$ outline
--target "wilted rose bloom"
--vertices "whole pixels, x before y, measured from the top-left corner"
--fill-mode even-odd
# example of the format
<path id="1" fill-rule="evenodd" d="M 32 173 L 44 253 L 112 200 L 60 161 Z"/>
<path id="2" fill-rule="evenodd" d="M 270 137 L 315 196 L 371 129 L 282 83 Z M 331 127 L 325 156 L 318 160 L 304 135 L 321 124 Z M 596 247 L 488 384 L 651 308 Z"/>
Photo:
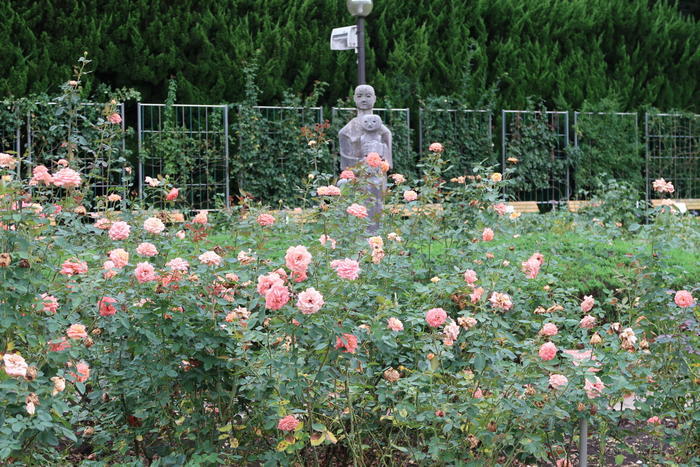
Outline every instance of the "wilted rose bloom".
<path id="1" fill-rule="evenodd" d="M 496 211 L 498 215 L 502 216 L 502 215 L 506 214 L 508 208 L 506 204 L 504 203 L 498 203 L 492 206 L 492 208 Z"/>
<path id="2" fill-rule="evenodd" d="M 322 294 L 317 291 L 312 287 L 300 293 L 296 305 L 299 310 L 304 314 L 312 314 L 318 312 L 323 305 L 324 301 Z"/>
<path id="3" fill-rule="evenodd" d="M 108 195 L 107 200 L 111 202 L 116 202 L 121 201 L 122 197 L 120 195 L 112 193 L 113 194 Z"/>
<path id="4" fill-rule="evenodd" d="M 473 286 L 476 281 L 478 280 L 477 275 L 475 271 L 471 269 L 468 269 L 464 274 L 464 279 L 467 284 L 471 286 Z"/>
<path id="5" fill-rule="evenodd" d="M 57 352 L 65 350 L 71 347 L 70 343 L 67 340 L 65 336 L 64 336 L 58 341 L 53 341 L 48 343 L 49 351 L 52 352 Z"/>
<path id="6" fill-rule="evenodd" d="M 558 389 L 567 385 L 568 384 L 568 380 L 565 375 L 557 374 L 552 374 L 549 378 L 549 385 L 554 389 Z"/>
<path id="7" fill-rule="evenodd" d="M 601 396 L 603 391 L 605 387 L 604 383 L 596 376 L 594 377 L 586 377 L 585 381 L 584 390 L 586 391 L 588 398 L 592 399 Z"/>
<path id="8" fill-rule="evenodd" d="M 340 179 L 351 180 L 357 179 L 353 171 L 349 170 L 343 170 L 340 175 Z"/>
<path id="9" fill-rule="evenodd" d="M 655 425 L 661 424 L 661 421 L 659 417 L 657 416 L 653 416 L 648 419 L 647 420 L 647 424 L 657 424 Z"/>
<path id="10" fill-rule="evenodd" d="M 480 287 L 476 287 L 470 295 L 470 301 L 475 304 L 476 303 L 480 300 L 484 292 L 484 289 Z"/>
<path id="11" fill-rule="evenodd" d="M 417 193 L 415 191 L 411 190 L 407 190 L 403 192 L 403 197 L 406 202 L 410 202 L 415 201 L 418 197 Z"/>
<path id="12" fill-rule="evenodd" d="M 263 213 L 258 216 L 256 220 L 259 225 L 264 227 L 267 226 L 272 226 L 275 222 L 275 217 L 269 214 L 265 214 Z"/>
<path id="13" fill-rule="evenodd" d="M 541 346 L 538 353 L 541 359 L 545 361 L 551 360 L 555 358 L 557 351 L 557 347 L 552 342 L 547 342 Z"/>
<path id="14" fill-rule="evenodd" d="M 637 340 L 637 338 L 634 332 L 631 328 L 626 328 L 621 332 L 619 336 L 621 340 L 625 341 L 625 340 L 631 344 L 635 344 Z"/>
<path id="15" fill-rule="evenodd" d="M 111 240 L 124 240 L 128 238 L 130 233 L 130 226 L 126 222 L 122 221 L 117 222 L 113 223 L 109 230 L 109 236 Z"/>
<path id="16" fill-rule="evenodd" d="M 398 243 L 402 242 L 402 238 L 396 233 L 394 232 L 390 232 L 387 236 L 388 239 L 392 241 L 394 241 Z"/>
<path id="17" fill-rule="evenodd" d="M 179 189 L 177 188 L 172 188 L 168 193 L 166 196 L 166 200 L 169 201 L 171 201 L 176 200 L 179 194 Z"/>
<path id="18" fill-rule="evenodd" d="M 477 325 L 478 321 L 474 318 L 469 316 L 465 317 L 459 317 L 457 321 L 459 325 L 465 328 L 465 329 L 469 329 Z"/>
<path id="19" fill-rule="evenodd" d="M 53 397 L 54 396 L 60 392 L 64 391 L 65 389 L 65 379 L 59 376 L 55 376 L 50 378 L 54 385 L 52 392 Z"/>
<path id="20" fill-rule="evenodd" d="M 288 287 L 280 284 L 275 284 L 266 292 L 265 297 L 265 305 L 267 309 L 274 310 L 278 310 L 282 308 L 290 299 Z"/>
<path id="21" fill-rule="evenodd" d="M 513 305 L 512 301 L 508 294 L 501 293 L 497 292 L 493 292 L 489 300 L 493 308 L 501 309 L 506 311 L 511 309 Z"/>
<path id="22" fill-rule="evenodd" d="M 103 267 L 104 272 L 103 273 L 103 277 L 106 279 L 110 279 L 116 275 L 118 271 L 115 271 L 116 267 L 113 261 L 109 260 L 104 262 Z"/>
<path id="23" fill-rule="evenodd" d="M 671 182 L 667 182 L 662 178 L 654 181 L 652 184 L 654 191 L 661 193 L 672 193 L 676 190 Z"/>
<path id="24" fill-rule="evenodd" d="M 45 185 L 49 185 L 53 183 L 53 176 L 49 172 L 47 167 L 43 165 L 39 165 L 33 169 L 33 176 L 30 181 L 28 185 L 34 186 L 42 183 Z"/>
<path id="25" fill-rule="evenodd" d="M 395 184 L 397 184 L 397 185 L 405 182 L 406 181 L 405 177 L 401 174 L 397 174 L 399 173 L 395 174 L 390 175 L 390 176 Z"/>
<path id="26" fill-rule="evenodd" d="M 584 296 L 584 300 L 582 301 L 580 305 L 580 309 L 585 313 L 589 312 L 593 307 L 594 305 L 594 300 L 592 296 Z"/>
<path id="27" fill-rule="evenodd" d="M 325 245 L 327 241 L 330 245 L 331 249 L 335 249 L 337 244 L 336 240 L 325 234 L 322 234 L 319 238 L 319 242 L 323 245 Z"/>
<path id="28" fill-rule="evenodd" d="M 189 263 L 183 259 L 178 257 L 173 259 L 166 263 L 166 265 L 171 271 L 176 272 L 187 272 L 189 267 Z"/>
<path id="29" fill-rule="evenodd" d="M 140 256 L 149 257 L 157 256 L 158 252 L 156 246 L 151 243 L 147 242 L 143 242 L 138 245 L 136 251 Z"/>
<path id="30" fill-rule="evenodd" d="M 347 258 L 343 260 L 333 260 L 330 265 L 336 272 L 339 277 L 343 279 L 354 280 L 358 278 L 361 270 L 357 261 Z"/>
<path id="31" fill-rule="evenodd" d="M 88 270 L 87 263 L 84 261 L 74 261 L 66 260 L 62 265 L 61 269 L 60 274 L 68 276 L 71 276 L 79 274 L 85 274 Z"/>
<path id="32" fill-rule="evenodd" d="M 390 317 L 387 321 L 387 327 L 391 330 L 395 332 L 399 332 L 404 330 L 403 324 L 399 319 L 394 317 Z"/>
<path id="33" fill-rule="evenodd" d="M 109 252 L 109 258 L 113 263 L 115 267 L 120 269 L 127 265 L 129 261 L 129 253 L 125 250 L 121 248 L 117 248 Z"/>
<path id="34" fill-rule="evenodd" d="M 384 371 L 383 376 L 385 380 L 392 383 L 398 381 L 400 378 L 400 373 L 392 367 L 391 367 Z"/>
<path id="35" fill-rule="evenodd" d="M 36 405 L 39 405 L 39 400 L 38 396 L 34 393 L 30 393 L 25 399 L 25 407 L 26 411 L 30 416 L 35 414 L 36 410 Z"/>
<path id="36" fill-rule="evenodd" d="M 382 159 L 380 155 L 378 153 L 374 152 L 369 152 L 365 158 L 365 163 L 369 166 L 374 168 L 379 167 L 380 167 L 382 163 Z"/>
<path id="37" fill-rule="evenodd" d="M 207 251 L 199 256 L 198 258 L 201 263 L 212 266 L 220 266 L 222 263 L 222 258 L 216 253 L 212 251 Z"/>
<path id="38" fill-rule="evenodd" d="M 72 373 L 71 374 L 75 379 L 78 382 L 82 383 L 86 382 L 89 378 L 90 374 L 90 368 L 88 364 L 83 361 L 79 361 L 75 366 L 77 373 L 78 374 Z"/>
<path id="39" fill-rule="evenodd" d="M 558 333 L 558 329 L 556 325 L 552 323 L 545 323 L 539 333 L 540 335 L 545 336 L 553 336 L 557 334 Z"/>
<path id="40" fill-rule="evenodd" d="M 691 292 L 685 290 L 677 291 L 674 297 L 674 302 L 680 307 L 692 307 L 695 303 L 694 297 L 692 296 Z"/>
<path id="41" fill-rule="evenodd" d="M 122 118 L 117 112 L 110 114 L 107 118 L 108 121 L 113 124 L 119 124 L 122 122 Z"/>
<path id="42" fill-rule="evenodd" d="M 66 335 L 71 339 L 80 339 L 84 338 L 88 336 L 85 325 L 80 324 L 73 324 L 67 328 Z"/>
<path id="43" fill-rule="evenodd" d="M 429 151 L 439 153 L 443 152 L 444 148 L 442 144 L 437 142 L 435 142 L 429 145 Z"/>
<path id="44" fill-rule="evenodd" d="M 300 422 L 292 415 L 288 415 L 279 420 L 278 425 L 278 429 L 284 431 L 294 431 Z"/>
<path id="45" fill-rule="evenodd" d="M 453 345 L 454 341 L 457 339 L 460 332 L 460 327 L 453 320 L 449 320 L 451 321 L 444 327 L 443 332 L 444 337 L 443 340 L 444 345 L 449 346 Z"/>
<path id="46" fill-rule="evenodd" d="M 367 208 L 364 206 L 360 205 L 356 203 L 351 204 L 346 210 L 347 213 L 353 216 L 360 218 L 366 218 L 368 215 Z"/>
<path id="47" fill-rule="evenodd" d="M 82 181 L 79 173 L 69 168 L 64 168 L 52 175 L 54 185 L 59 187 L 68 188 L 75 188 L 80 186 Z"/>
<path id="48" fill-rule="evenodd" d="M 3 357 L 4 367 L 5 371 L 9 377 L 26 377 L 28 366 L 25 360 L 21 355 L 17 354 L 6 353 Z"/>
<path id="49" fill-rule="evenodd" d="M 358 346 L 358 341 L 357 337 L 352 334 L 344 333 L 341 337 L 337 337 L 336 342 L 335 348 L 338 349 L 344 348 L 343 352 L 348 353 L 355 354 Z"/>
<path id="50" fill-rule="evenodd" d="M 95 221 L 95 227 L 99 229 L 104 230 L 108 229 L 111 225 L 111 221 L 109 219 L 105 218 L 100 218 Z"/>
<path id="51" fill-rule="evenodd" d="M 580 327 L 584 329 L 591 329 L 595 326 L 596 320 L 596 318 L 590 315 L 586 315 L 581 320 L 579 324 Z"/>
<path id="52" fill-rule="evenodd" d="M 41 296 L 42 308 L 43 311 L 51 313 L 56 313 L 57 309 L 58 309 L 59 305 L 57 298 L 44 292 Z"/>
<path id="53" fill-rule="evenodd" d="M 155 272 L 154 266 L 147 262 L 143 262 L 137 264 L 134 274 L 139 282 L 139 283 L 143 283 L 157 280 L 157 276 Z"/>
<path id="54" fill-rule="evenodd" d="M 165 230 L 165 226 L 163 222 L 159 219 L 155 217 L 150 217 L 144 221 L 143 228 L 148 232 L 152 234 L 159 234 Z"/>
<path id="55" fill-rule="evenodd" d="M 114 315 L 117 311 L 115 306 L 112 305 L 118 301 L 111 297 L 105 296 L 98 301 L 99 314 L 104 317 Z"/>
<path id="56" fill-rule="evenodd" d="M 434 308 L 427 311 L 425 318 L 427 323 L 432 327 L 436 328 L 442 325 L 447 320 L 447 315 L 446 311 L 442 308 Z"/>
<path id="57" fill-rule="evenodd" d="M 256 259 L 251 253 L 250 249 L 246 251 L 241 250 L 237 255 L 237 259 L 241 264 L 245 265 L 253 263 Z"/>
<path id="58" fill-rule="evenodd" d="M 9 154 L 3 153 L 0 152 L 0 168 L 7 168 L 11 170 L 15 168 L 17 161 L 14 157 Z"/>
<path id="59" fill-rule="evenodd" d="M 482 233 L 482 240 L 485 241 L 492 241 L 494 238 L 494 234 L 493 230 L 489 228 L 485 228 Z"/>

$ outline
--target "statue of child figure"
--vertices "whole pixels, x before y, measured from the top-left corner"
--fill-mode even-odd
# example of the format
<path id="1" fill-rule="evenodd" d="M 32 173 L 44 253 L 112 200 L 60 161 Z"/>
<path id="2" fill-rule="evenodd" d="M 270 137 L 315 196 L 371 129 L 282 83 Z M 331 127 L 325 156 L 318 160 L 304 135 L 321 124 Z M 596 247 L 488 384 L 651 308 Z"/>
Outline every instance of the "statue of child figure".
<path id="1" fill-rule="evenodd" d="M 360 139 L 361 154 L 364 156 L 372 152 L 379 154 L 383 158 L 385 158 L 387 153 L 387 147 L 383 140 L 382 130 L 383 124 L 381 118 L 377 115 L 371 114 L 361 116 L 361 125 L 364 132 L 361 134 Z"/>

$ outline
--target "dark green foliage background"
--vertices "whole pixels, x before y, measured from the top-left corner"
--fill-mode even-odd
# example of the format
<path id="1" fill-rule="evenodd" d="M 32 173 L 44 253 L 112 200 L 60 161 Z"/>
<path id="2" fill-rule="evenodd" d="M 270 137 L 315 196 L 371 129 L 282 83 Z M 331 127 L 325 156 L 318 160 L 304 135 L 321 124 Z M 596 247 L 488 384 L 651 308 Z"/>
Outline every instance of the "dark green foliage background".
<path id="1" fill-rule="evenodd" d="M 462 90 L 464 73 L 471 68 L 470 92 L 477 97 L 496 85 L 494 108 L 523 108 L 529 95 L 542 100 L 548 108 L 580 109 L 583 102 L 612 97 L 623 106 L 617 110 L 637 110 L 647 104 L 663 109 L 700 110 L 700 28 L 692 2 L 672 3 L 643 0 L 377 0 L 368 21 L 368 77 L 380 97 L 389 99 L 394 106 L 415 108 L 422 97 L 454 94 Z M 162 102 L 166 96 L 168 79 L 177 78 L 180 103 L 208 103 L 241 102 L 244 97 L 243 65 L 261 48 L 259 80 L 261 104 L 279 104 L 286 89 L 305 95 L 311 92 L 315 80 L 331 83 L 320 104 L 331 105 L 351 92 L 356 76 L 355 53 L 329 50 L 330 28 L 353 24 L 346 10 L 344 0 L 179 0 L 53 0 L 31 1 L 7 0 L 0 3 L 0 69 L 0 97 L 21 97 L 30 93 L 55 92 L 57 83 L 69 79 L 74 60 L 87 49 L 98 71 L 88 79 L 115 87 L 129 86 L 141 91 L 145 102 Z"/>

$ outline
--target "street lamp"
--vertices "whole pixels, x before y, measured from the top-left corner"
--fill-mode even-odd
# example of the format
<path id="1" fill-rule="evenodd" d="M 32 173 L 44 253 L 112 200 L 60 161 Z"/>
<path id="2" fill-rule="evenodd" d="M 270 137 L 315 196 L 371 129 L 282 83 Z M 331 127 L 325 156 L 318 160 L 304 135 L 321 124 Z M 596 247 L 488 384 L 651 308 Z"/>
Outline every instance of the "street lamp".
<path id="1" fill-rule="evenodd" d="M 358 85 L 366 84 L 365 71 L 365 45 L 364 35 L 365 17 L 371 13 L 373 6 L 372 0 L 347 0 L 346 5 L 351 15 L 357 18 L 357 39 L 358 61 Z"/>

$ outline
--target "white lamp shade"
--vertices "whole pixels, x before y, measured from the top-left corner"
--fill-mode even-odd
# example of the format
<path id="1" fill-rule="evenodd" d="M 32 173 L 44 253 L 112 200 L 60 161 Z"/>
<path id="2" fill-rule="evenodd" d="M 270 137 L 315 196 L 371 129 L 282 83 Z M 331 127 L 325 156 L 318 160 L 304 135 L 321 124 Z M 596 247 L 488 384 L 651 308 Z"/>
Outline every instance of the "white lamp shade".
<path id="1" fill-rule="evenodd" d="M 372 0 L 347 0 L 346 3 L 348 10 L 352 16 L 357 16 L 364 17 L 370 14 L 372 10 L 373 6 Z"/>

